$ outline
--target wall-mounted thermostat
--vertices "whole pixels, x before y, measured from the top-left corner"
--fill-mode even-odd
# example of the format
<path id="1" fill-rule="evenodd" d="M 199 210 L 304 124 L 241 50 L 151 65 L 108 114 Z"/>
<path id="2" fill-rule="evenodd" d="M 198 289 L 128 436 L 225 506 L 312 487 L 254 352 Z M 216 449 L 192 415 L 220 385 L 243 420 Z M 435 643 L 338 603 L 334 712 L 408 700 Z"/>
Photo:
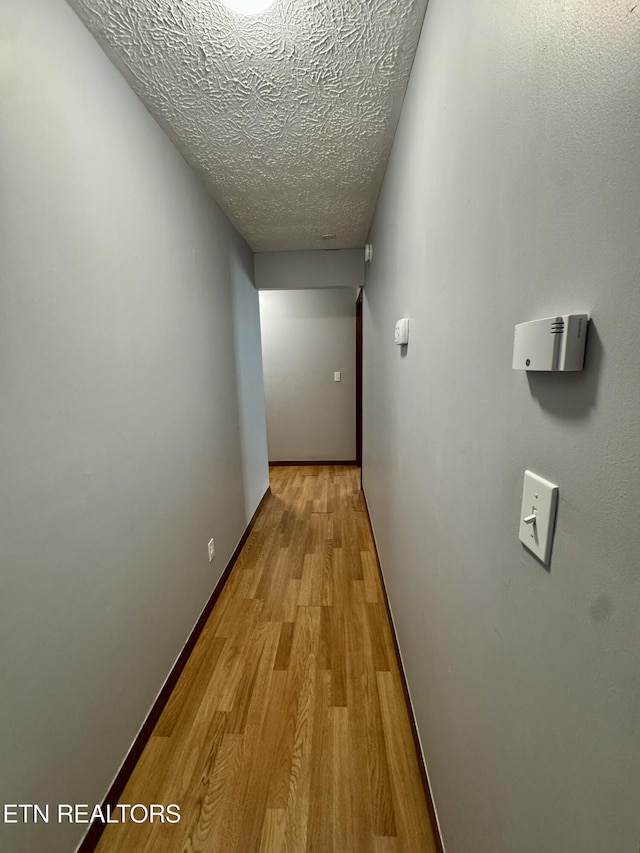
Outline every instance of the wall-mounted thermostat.
<path id="1" fill-rule="evenodd" d="M 409 338 L 409 318 L 402 318 L 396 323 L 395 330 L 395 345 L 407 345 Z"/>
<path id="2" fill-rule="evenodd" d="M 583 368 L 586 338 L 589 318 L 589 314 L 569 314 L 519 324 L 515 326 L 514 346 L 512 368 L 535 371 L 577 371 Z"/>

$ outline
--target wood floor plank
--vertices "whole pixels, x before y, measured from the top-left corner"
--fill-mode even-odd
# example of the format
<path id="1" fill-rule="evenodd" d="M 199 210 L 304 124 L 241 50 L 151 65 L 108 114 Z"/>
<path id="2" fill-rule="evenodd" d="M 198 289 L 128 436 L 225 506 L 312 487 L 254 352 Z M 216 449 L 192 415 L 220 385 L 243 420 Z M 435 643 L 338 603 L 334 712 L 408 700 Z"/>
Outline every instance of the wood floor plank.
<path id="1" fill-rule="evenodd" d="M 205 793 L 211 813 L 216 815 L 216 820 L 205 826 L 199 822 L 200 814 L 186 815 L 191 824 L 185 837 L 190 845 L 185 844 L 184 849 L 198 853 L 207 850 L 237 850 L 237 842 L 242 814 L 237 805 L 239 775 L 245 742 L 244 736 L 237 734 L 225 734 L 217 754 L 210 783 Z"/>
<path id="2" fill-rule="evenodd" d="M 314 554 L 308 552 L 305 556 L 302 575 L 299 600 L 298 602 L 300 606 L 321 605 L 321 575 L 318 579 L 318 569 Z"/>
<path id="3" fill-rule="evenodd" d="M 420 850 L 426 853 L 437 853 L 428 820 L 427 804 L 419 783 L 420 775 L 416 753 L 411 733 L 407 726 L 400 724 L 406 714 L 406 708 L 398 680 L 394 672 L 379 672 L 376 676 L 378 685 L 388 760 L 394 792 L 394 802 L 398 823 L 398 836 L 403 850 Z"/>
<path id="4" fill-rule="evenodd" d="M 124 803 L 153 802 L 162 804 L 165 793 L 165 782 L 164 775 L 170 749 L 169 738 L 150 738 L 120 801 Z M 129 851 L 142 851 L 151 830 L 150 824 L 138 824 L 128 821 L 118 825 L 109 825 L 100 842 L 99 850 L 107 850 L 111 853 L 129 853 Z"/>
<path id="5" fill-rule="evenodd" d="M 282 606 L 278 612 L 279 619 L 284 622 L 295 622 L 296 615 L 300 600 L 302 580 L 295 578 L 291 578 L 287 583 L 285 596 L 282 602 Z"/>
<path id="6" fill-rule="evenodd" d="M 227 638 L 219 637 L 213 637 L 209 643 L 197 644 L 154 730 L 154 737 L 170 737 L 176 725 L 190 726 L 185 717 L 189 716 L 193 719 L 208 688 L 210 680 L 215 670 L 225 645 Z"/>
<path id="7" fill-rule="evenodd" d="M 373 843 L 373 836 L 379 824 L 379 818 L 374 812 L 375 797 L 371 794 L 373 786 L 371 777 L 369 752 L 378 748 L 371 736 L 367 724 L 367 704 L 369 699 L 361 684 L 368 664 L 367 645 L 363 641 L 364 607 L 364 587 L 362 581 L 352 581 L 344 592 L 348 595 L 346 610 L 350 615 L 346 628 L 347 675 L 349 700 L 348 753 L 347 759 L 351 770 L 351 799 L 352 841 L 354 849 L 371 850 Z"/>
<path id="8" fill-rule="evenodd" d="M 238 634 L 229 636 L 229 628 L 225 629 L 227 640 L 219 661 L 220 680 L 216 696 L 218 710 L 231 711 L 235 702 L 238 686 L 245 675 L 247 666 L 253 665 L 253 660 L 250 656 L 259 616 L 263 608 L 263 602 L 258 600 L 245 600 L 239 599 L 239 603 L 246 605 L 237 611 L 238 627 Z"/>
<path id="9" fill-rule="evenodd" d="M 365 606 L 367 616 L 366 625 L 366 630 L 371 656 L 372 663 L 375 671 L 391 671 L 391 663 L 394 655 L 393 642 L 389 629 L 388 619 L 385 607 L 382 603 L 374 602 L 367 602 Z"/>
<path id="10" fill-rule="evenodd" d="M 374 853 L 397 853 L 402 849 L 399 845 L 398 837 L 391 838 L 385 837 L 376 837 L 374 840 L 374 844 L 373 849 Z"/>
<path id="11" fill-rule="evenodd" d="M 333 825 L 334 821 L 332 792 L 333 768 L 333 747 L 330 712 L 330 685 L 331 673 L 317 668 L 316 676 L 315 712 L 311 759 L 311 776 L 314 781 L 315 793 L 310 800 L 307 839 L 307 853 L 333 853 Z"/>
<path id="12" fill-rule="evenodd" d="M 379 573 L 376 559 L 374 554 L 369 551 L 364 552 L 360 550 L 360 557 L 365 587 L 366 601 L 369 603 L 376 603 L 381 601 L 381 589 L 379 579 Z"/>
<path id="13" fill-rule="evenodd" d="M 268 808 L 266 811 L 261 840 L 260 845 L 260 851 L 264 851 L 264 853 L 280 853 L 283 849 L 285 841 L 286 817 L 287 813 L 285 809 L 278 809 Z"/>
<path id="14" fill-rule="evenodd" d="M 351 817 L 351 800 L 349 788 L 342 783 L 345 765 L 345 759 L 349 754 L 348 744 L 349 740 L 348 728 L 349 724 L 349 710 L 345 707 L 331 707 L 330 716 L 332 747 L 332 769 L 333 773 L 332 784 L 333 806 L 333 848 L 336 853 L 349 853 L 349 851 L 358 849 L 353 842 L 353 823 Z"/>
<path id="15" fill-rule="evenodd" d="M 367 635 L 364 586 L 356 580 L 351 585 L 348 611 L 351 615 L 347 632 L 347 656 L 350 703 L 353 718 L 361 746 L 359 767 L 364 771 L 362 781 L 369 794 L 369 802 L 373 831 L 373 835 L 395 837 L 396 833 L 395 815 L 382 718 L 375 671 L 369 644 L 362 641 Z"/>
<path id="16" fill-rule="evenodd" d="M 285 834 L 285 850 L 302 851 L 306 850 L 311 783 L 311 758 L 313 742 L 313 726 L 315 713 L 319 712 L 315 705 L 316 661 L 319 636 L 320 614 L 320 607 L 299 607 L 299 621 L 302 626 L 300 632 L 300 647 L 292 647 L 292 660 L 297 651 L 299 656 L 291 665 L 291 669 L 296 669 L 300 685 L 295 723 L 294 738 L 290 769 Z"/>
<path id="17" fill-rule="evenodd" d="M 317 664 L 318 670 L 331 670 L 331 607 L 323 606 L 321 609 L 321 616 L 319 632 L 319 646 Z"/>
<path id="18" fill-rule="evenodd" d="M 287 756 L 280 751 L 283 717 L 290 723 L 291 717 L 283 703 L 287 671 L 271 671 L 268 688 L 265 696 L 262 715 L 256 703 L 251 729 L 251 738 L 247 740 L 246 758 L 238 774 L 239 780 L 234 809 L 242 814 L 236 846 L 226 849 L 237 850 L 258 850 L 261 842 L 267 808 L 286 809 L 286 793 L 275 807 L 270 800 L 269 782 L 277 766 L 286 764 Z"/>
<path id="19" fill-rule="evenodd" d="M 253 633 L 251 645 L 247 650 L 232 706 L 228 714 L 227 731 L 231 733 L 243 734 L 245 728 L 249 707 L 252 700 L 261 661 L 264 657 L 267 634 L 273 623 L 261 623 Z"/>
<path id="20" fill-rule="evenodd" d="M 332 673 L 331 696 L 331 703 L 333 707 L 342 707 L 347 705 L 347 671 L 346 640 L 345 635 L 346 621 L 349 616 L 345 611 L 344 593 L 347 587 L 346 573 L 345 568 L 341 560 L 335 558 L 338 552 L 334 552 L 333 579 L 334 588 L 333 595 L 333 604 L 330 609 L 331 621 L 331 669 Z"/>
<path id="21" fill-rule="evenodd" d="M 294 521 L 288 556 L 289 561 L 290 575 L 291 578 L 301 580 L 305 555 L 309 521 L 302 511 L 296 510 L 294 517 Z"/>
<path id="22" fill-rule="evenodd" d="M 122 803 L 179 803 L 182 817 L 178 824 L 113 824 L 105 829 L 97 853 L 304 853 L 432 853 L 435 849 L 374 547 L 356 467 L 343 465 L 298 467 L 277 466 L 270 471 L 271 488 L 245 546 L 123 794 Z"/>
<path id="23" fill-rule="evenodd" d="M 344 565 L 351 578 L 355 580 L 363 580 L 363 571 L 361 557 L 361 553 L 358 541 L 357 528 L 354 512 L 343 513 L 343 529 L 342 548 Z"/>
<path id="24" fill-rule="evenodd" d="M 207 748 L 195 757 L 201 768 L 196 778 L 197 785 L 189 785 L 185 792 L 176 796 L 174 801 L 178 801 L 188 817 L 188 822 L 182 827 L 186 838 L 190 839 L 192 851 L 202 849 L 201 839 L 206 836 L 215 819 L 215 801 L 210 792 L 210 786 L 219 751 L 225 735 L 227 716 L 224 712 L 215 712 L 207 739 Z M 153 853 L 157 850 L 171 849 L 174 832 L 172 824 L 154 824 L 143 853 Z"/>
<path id="25" fill-rule="evenodd" d="M 287 622 L 282 623 L 275 663 L 274 662 L 274 670 L 287 670 L 290 658 L 294 627 L 294 622 Z"/>

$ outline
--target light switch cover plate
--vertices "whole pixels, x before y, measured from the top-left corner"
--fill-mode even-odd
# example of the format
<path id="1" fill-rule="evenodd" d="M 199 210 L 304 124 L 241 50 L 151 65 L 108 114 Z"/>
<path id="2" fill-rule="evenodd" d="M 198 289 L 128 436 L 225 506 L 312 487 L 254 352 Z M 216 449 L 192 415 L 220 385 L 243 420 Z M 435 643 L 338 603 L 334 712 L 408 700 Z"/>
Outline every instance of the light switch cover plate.
<path id="1" fill-rule="evenodd" d="M 519 536 L 522 543 L 537 556 L 545 566 L 549 565 L 555 524 L 558 490 L 558 486 L 526 469 L 524 479 L 523 496 L 520 519 Z M 535 519 L 534 523 L 528 523 L 524 520 L 535 514 Z"/>

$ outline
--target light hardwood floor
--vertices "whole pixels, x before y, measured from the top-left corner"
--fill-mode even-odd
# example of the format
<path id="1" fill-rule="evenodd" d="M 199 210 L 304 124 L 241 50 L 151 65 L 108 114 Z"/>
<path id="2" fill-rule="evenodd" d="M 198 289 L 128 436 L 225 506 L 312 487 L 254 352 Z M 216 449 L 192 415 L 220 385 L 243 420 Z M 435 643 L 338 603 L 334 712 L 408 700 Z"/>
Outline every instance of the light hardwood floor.
<path id="1" fill-rule="evenodd" d="M 271 493 L 121 798 L 121 803 L 179 803 L 182 817 L 180 824 L 116 824 L 107 827 L 97 848 L 100 853 L 252 853 L 258 851 L 372 853 L 436 852 L 388 621 L 376 557 L 356 468 L 348 466 L 272 467 Z"/>

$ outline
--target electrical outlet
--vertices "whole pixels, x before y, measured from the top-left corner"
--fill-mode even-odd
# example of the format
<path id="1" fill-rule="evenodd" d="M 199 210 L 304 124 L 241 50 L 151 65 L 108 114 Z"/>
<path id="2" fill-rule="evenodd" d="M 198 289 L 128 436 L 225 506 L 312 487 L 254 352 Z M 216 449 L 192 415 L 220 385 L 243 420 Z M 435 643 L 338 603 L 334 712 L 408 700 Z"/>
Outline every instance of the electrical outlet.
<path id="1" fill-rule="evenodd" d="M 212 562 L 215 556 L 215 552 L 214 541 L 212 538 L 208 543 L 208 550 L 209 562 Z"/>

